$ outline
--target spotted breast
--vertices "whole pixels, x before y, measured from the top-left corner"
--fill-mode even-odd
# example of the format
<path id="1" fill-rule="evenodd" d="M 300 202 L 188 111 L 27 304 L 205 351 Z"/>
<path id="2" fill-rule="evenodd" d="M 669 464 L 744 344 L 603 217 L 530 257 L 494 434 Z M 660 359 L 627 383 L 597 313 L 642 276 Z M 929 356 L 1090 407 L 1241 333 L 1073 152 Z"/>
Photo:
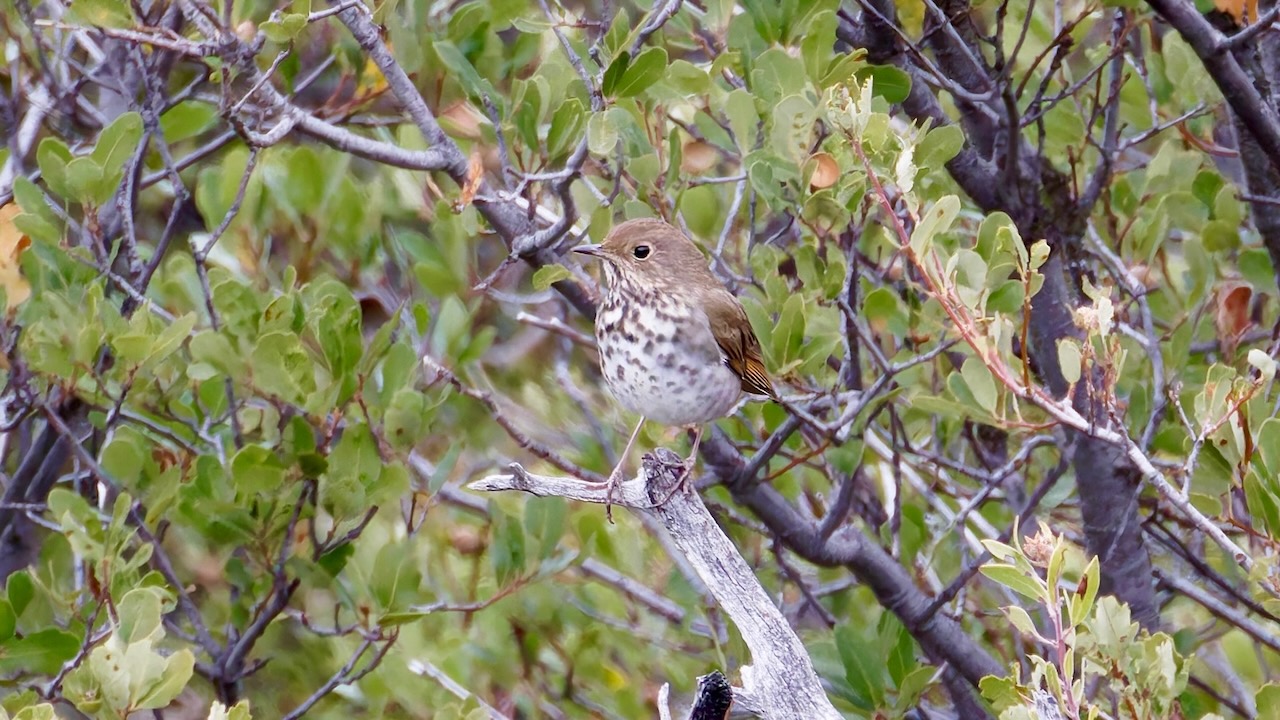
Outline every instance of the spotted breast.
<path id="1" fill-rule="evenodd" d="M 707 422 L 727 415 L 742 397 L 742 380 L 731 370 L 713 334 L 706 313 L 683 296 L 625 287 L 625 282 L 612 285 L 603 299 L 595 326 L 603 375 L 612 394 L 628 410 L 665 425 L 680 426 Z"/>

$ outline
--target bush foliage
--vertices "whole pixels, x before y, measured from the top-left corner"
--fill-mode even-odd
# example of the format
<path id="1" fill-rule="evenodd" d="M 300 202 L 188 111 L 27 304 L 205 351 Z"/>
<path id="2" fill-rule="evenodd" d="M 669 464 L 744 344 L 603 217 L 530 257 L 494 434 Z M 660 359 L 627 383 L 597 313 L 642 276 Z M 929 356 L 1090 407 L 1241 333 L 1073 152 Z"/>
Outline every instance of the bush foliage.
<path id="1" fill-rule="evenodd" d="M 1275 383 L 1280 187 L 1280 119 L 1266 74 L 1280 40 L 1254 3 L 765 0 L 633 3 L 462 2 L 1 0 L 0 288 L 3 292 L 0 541 L 0 714 L 15 718 L 248 717 L 652 717 L 661 684 L 688 698 L 701 674 L 750 664 L 751 652 L 654 525 L 559 499 L 472 494 L 465 485 L 516 460 L 537 471 L 598 481 L 614 465 L 632 422 L 603 391 L 589 327 L 600 286 L 565 250 L 631 217 L 660 216 L 685 229 L 746 308 L 785 402 L 748 405 L 707 434 L 698 473 L 704 499 L 803 638 L 837 708 L 851 717 L 1277 717 L 1280 420 Z M 641 445 L 680 445 L 685 439 L 650 423 Z"/>

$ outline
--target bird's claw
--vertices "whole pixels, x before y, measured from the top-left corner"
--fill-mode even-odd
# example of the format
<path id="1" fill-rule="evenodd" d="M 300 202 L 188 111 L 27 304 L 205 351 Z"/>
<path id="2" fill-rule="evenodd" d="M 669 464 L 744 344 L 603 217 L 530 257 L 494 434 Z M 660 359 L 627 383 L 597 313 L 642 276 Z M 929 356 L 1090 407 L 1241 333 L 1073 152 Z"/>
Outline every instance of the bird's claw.
<path id="1" fill-rule="evenodd" d="M 605 502 L 606 508 L 606 518 L 610 524 L 615 524 L 612 515 L 612 505 L 616 490 L 622 479 L 622 475 L 618 468 L 609 476 L 606 486 Z"/>

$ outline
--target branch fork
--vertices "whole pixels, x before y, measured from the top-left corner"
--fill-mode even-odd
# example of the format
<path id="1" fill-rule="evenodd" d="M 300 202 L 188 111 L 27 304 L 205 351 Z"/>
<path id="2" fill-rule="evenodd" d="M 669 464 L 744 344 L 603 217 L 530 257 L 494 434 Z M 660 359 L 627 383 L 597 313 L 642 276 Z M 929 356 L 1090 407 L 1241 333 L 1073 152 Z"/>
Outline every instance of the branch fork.
<path id="1" fill-rule="evenodd" d="M 678 491 L 684 468 L 680 458 L 672 451 L 662 448 L 644 456 L 641 473 L 616 487 L 611 503 L 651 516 L 663 525 L 677 550 L 681 552 L 738 629 L 751 652 L 752 664 L 740 669 L 742 687 L 733 689 L 735 706 L 767 720 L 803 718 L 835 720 L 841 717 L 829 700 L 803 644 L 754 575 L 741 554 L 716 523 L 697 494 Z M 469 489 L 488 492 L 516 490 L 542 497 L 554 496 L 604 505 L 607 488 L 605 483 L 587 483 L 571 478 L 532 474 L 514 462 L 507 473 L 488 476 L 470 484 Z"/>

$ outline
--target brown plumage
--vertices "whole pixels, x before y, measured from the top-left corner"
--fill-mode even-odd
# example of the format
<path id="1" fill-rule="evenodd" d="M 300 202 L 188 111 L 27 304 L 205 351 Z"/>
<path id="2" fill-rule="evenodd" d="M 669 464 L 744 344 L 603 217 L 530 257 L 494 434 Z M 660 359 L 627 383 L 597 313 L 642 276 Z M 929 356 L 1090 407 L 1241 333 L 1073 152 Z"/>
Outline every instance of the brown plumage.
<path id="1" fill-rule="evenodd" d="M 712 332 L 720 348 L 724 351 L 728 366 L 740 377 L 743 392 L 755 395 L 763 395 L 776 400 L 776 395 L 764 363 L 761 345 L 739 300 L 726 289 L 721 288 L 708 293 L 703 308 L 709 320 Z"/>
<path id="2" fill-rule="evenodd" d="M 661 220 L 643 219 L 620 223 L 601 244 L 577 247 L 575 251 L 602 259 L 608 287 L 596 315 L 596 332 L 603 376 L 610 391 L 624 407 L 642 416 L 618 466 L 610 476 L 610 491 L 619 480 L 619 472 L 645 418 L 674 426 L 694 427 L 696 432 L 690 468 L 700 440 L 702 424 L 730 414 L 745 394 L 777 398 L 764 364 L 761 345 L 739 300 L 711 273 L 703 253 L 680 230 Z"/>
<path id="3" fill-rule="evenodd" d="M 704 315 L 729 368 L 741 378 L 742 392 L 777 399 L 764 363 L 761 346 L 742 304 L 709 270 L 706 259 L 693 242 L 675 227 L 659 219 L 636 219 L 619 224 L 599 246 L 580 246 L 576 251 L 605 259 L 605 274 L 609 281 L 611 295 L 638 296 L 650 291 L 662 296 L 684 299 Z M 635 258 L 635 249 L 641 246 L 649 247 L 651 253 L 645 258 Z"/>

